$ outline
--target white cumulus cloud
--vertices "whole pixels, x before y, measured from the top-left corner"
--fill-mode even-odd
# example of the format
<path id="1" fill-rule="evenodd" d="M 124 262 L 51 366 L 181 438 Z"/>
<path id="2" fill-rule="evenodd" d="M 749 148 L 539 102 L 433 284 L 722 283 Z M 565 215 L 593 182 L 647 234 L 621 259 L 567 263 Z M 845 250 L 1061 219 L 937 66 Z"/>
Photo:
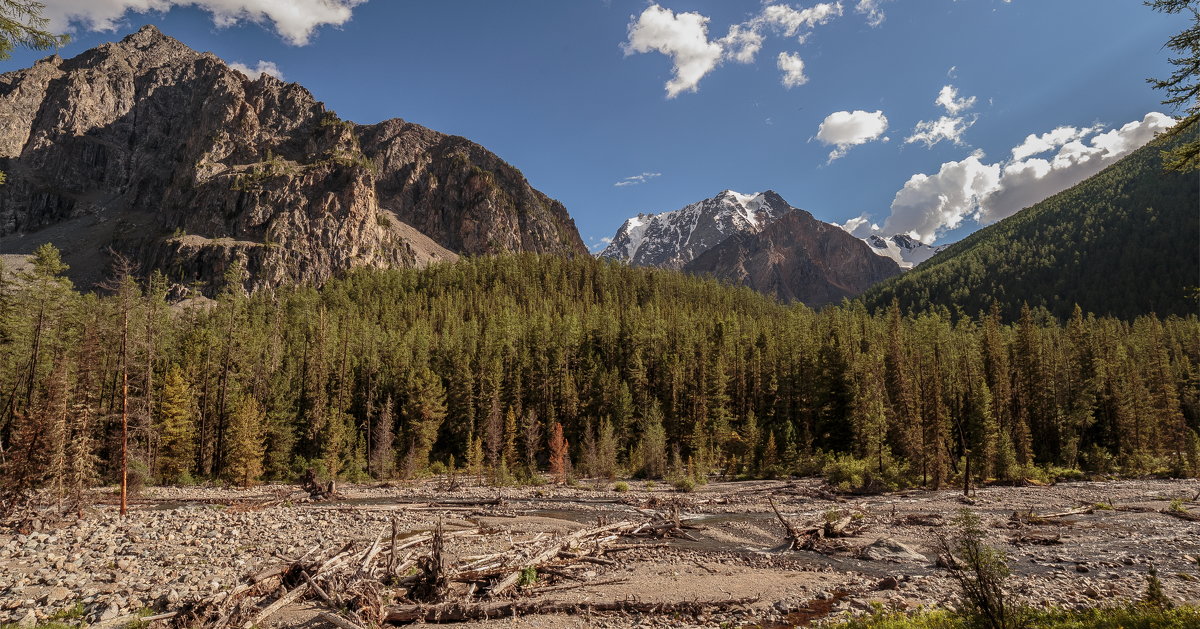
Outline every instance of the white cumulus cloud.
<path id="1" fill-rule="evenodd" d="M 782 52 L 778 55 L 777 62 L 778 68 L 783 72 L 782 83 L 787 89 L 805 84 L 809 80 L 804 73 L 805 65 L 801 57 L 797 54 L 791 54 Z"/>
<path id="2" fill-rule="evenodd" d="M 937 98 L 935 100 L 935 104 L 941 106 L 951 115 L 955 115 L 974 106 L 977 98 L 973 96 L 969 97 L 959 98 L 957 89 L 951 85 L 947 85 L 942 87 Z"/>
<path id="3" fill-rule="evenodd" d="M 266 74 L 282 80 L 284 78 L 282 73 L 274 62 L 262 60 L 259 60 L 255 67 L 251 67 L 245 64 L 237 62 L 228 63 L 229 67 L 240 72 L 253 79 L 257 79 L 262 75 Z"/>
<path id="4" fill-rule="evenodd" d="M 880 231 L 880 227 L 876 224 L 872 223 L 868 214 L 865 213 L 857 217 L 851 219 L 840 225 L 841 228 L 857 238 L 865 238 Z"/>
<path id="5" fill-rule="evenodd" d="M 752 63 L 760 50 L 765 38 L 761 32 L 745 25 L 733 25 L 727 35 L 717 43 L 722 47 L 724 56 L 739 63 Z"/>
<path id="6" fill-rule="evenodd" d="M 943 163 L 934 175 L 914 174 L 896 194 L 891 206 L 891 213 L 882 227 L 883 234 L 906 233 L 922 242 L 933 243 L 943 232 L 957 227 L 970 218 L 986 224 L 1001 220 L 1084 180 L 1150 141 L 1154 136 L 1176 124 L 1173 118 L 1153 111 L 1142 119 L 1102 133 L 1099 126 L 1082 128 L 1060 127 L 1041 135 L 1031 135 L 1020 145 L 1012 150 L 1013 159 L 985 164 L 982 152 L 976 151 L 963 160 Z M 853 219 L 847 225 L 849 231 L 863 227 Z M 1033 157 L 1056 149 L 1049 158 Z"/>
<path id="7" fill-rule="evenodd" d="M 816 138 L 822 142 L 835 148 L 829 155 L 828 161 L 831 162 L 844 156 L 850 148 L 881 138 L 888 127 L 888 120 L 882 111 L 868 112 L 860 110 L 850 111 L 839 111 L 828 115 L 820 125 Z"/>
<path id="8" fill-rule="evenodd" d="M 1012 160 L 1021 160 L 1056 149 L 1066 144 L 1099 132 L 1104 129 L 1101 124 L 1090 127 L 1079 128 L 1070 126 L 1061 126 L 1041 135 L 1029 134 L 1022 144 L 1012 149 Z"/>
<path id="9" fill-rule="evenodd" d="M 698 13 L 690 12 L 676 14 L 672 11 L 653 4 L 643 12 L 638 19 L 630 24 L 627 42 L 622 46 L 626 55 L 637 53 L 658 52 L 670 57 L 674 64 L 674 76 L 666 85 L 667 97 L 673 98 L 683 91 L 695 91 L 701 79 L 719 63 L 724 51 L 719 43 L 709 41 L 707 25 L 710 19 Z"/>
<path id="10" fill-rule="evenodd" d="M 43 16 L 49 19 L 52 30 L 65 31 L 77 26 L 88 30 L 105 31 L 115 30 L 129 13 L 165 12 L 176 6 L 193 6 L 210 13 L 215 24 L 219 27 L 231 26 L 240 22 L 270 23 L 278 34 L 287 42 L 300 46 L 308 44 L 314 30 L 325 25 L 342 25 L 351 19 L 353 9 L 367 0 L 43 0 L 45 5 Z"/>
<path id="11" fill-rule="evenodd" d="M 1132 121 L 1119 128 L 1095 135 L 1085 142 L 1083 138 L 1102 129 L 1094 126 L 1083 130 L 1080 138 L 1065 142 L 1051 158 L 1031 157 L 1023 160 L 1015 159 L 1004 165 L 1002 185 L 990 195 L 981 209 L 979 219 L 985 223 L 998 221 L 1072 186 L 1097 173 L 1114 162 L 1144 145 L 1157 135 L 1175 124 L 1174 118 L 1153 111 L 1139 121 Z"/>
<path id="12" fill-rule="evenodd" d="M 676 12 L 653 3 L 639 14 L 631 17 L 626 40 L 621 46 L 626 55 L 657 52 L 671 58 L 673 63 L 673 76 L 665 85 L 668 98 L 674 98 L 683 92 L 696 91 L 702 78 L 727 61 L 747 64 L 755 61 L 768 34 L 776 33 L 804 43 L 812 29 L 842 15 L 844 11 L 841 2 L 822 2 L 806 8 L 796 8 L 787 4 L 767 4 L 747 21 L 731 25 L 723 37 L 709 39 L 709 17 L 696 12 Z M 790 87 L 803 84 L 806 80 L 799 54 L 789 54 L 786 68 L 781 54 L 776 63 L 784 73 L 783 85 Z M 883 15 L 874 8 L 879 0 L 858 0 L 861 11 L 871 24 Z"/>
<path id="13" fill-rule="evenodd" d="M 959 226 L 966 216 L 976 213 L 983 198 L 996 189 L 1000 179 L 1000 166 L 995 164 L 984 164 L 982 152 L 977 151 L 963 160 L 944 163 L 935 175 L 914 174 L 896 194 L 891 206 L 891 212 L 882 229 L 886 233 L 906 233 L 924 243 L 933 243 L 939 232 Z"/>

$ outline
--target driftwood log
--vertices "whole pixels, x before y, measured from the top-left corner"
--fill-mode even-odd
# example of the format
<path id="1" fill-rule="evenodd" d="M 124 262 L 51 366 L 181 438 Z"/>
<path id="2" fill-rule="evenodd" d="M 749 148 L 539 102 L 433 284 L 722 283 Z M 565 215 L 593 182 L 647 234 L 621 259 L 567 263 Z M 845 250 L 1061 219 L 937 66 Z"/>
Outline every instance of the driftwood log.
<path id="1" fill-rule="evenodd" d="M 813 550 L 824 535 L 824 527 L 812 527 L 805 529 L 798 529 L 782 515 L 775 504 L 774 500 L 770 497 L 769 502 L 775 514 L 785 529 L 785 544 L 787 549 L 796 550 Z"/>
<path id="2" fill-rule="evenodd" d="M 331 480 L 327 483 L 323 483 L 318 480 L 315 472 L 312 468 L 308 468 L 303 477 L 301 484 L 302 489 L 307 492 L 312 500 L 317 501 L 322 501 L 342 498 L 343 497 L 336 489 L 336 482 Z"/>
<path id="3" fill-rule="evenodd" d="M 663 546 L 663 543 L 629 543 L 631 538 L 690 537 L 677 505 L 669 513 L 649 512 L 647 521 L 601 522 L 596 526 L 556 537 L 539 534 L 532 539 L 510 542 L 507 549 L 452 562 L 444 544 L 450 538 L 491 535 L 479 528 L 445 532 L 440 523 L 435 531 L 402 537 L 395 519 L 369 542 L 360 541 L 326 549 L 315 546 L 296 559 L 280 558 L 287 562 L 252 575 L 229 591 L 186 604 L 153 620 L 171 620 L 176 627 L 233 628 L 260 624 L 290 605 L 305 599 L 321 602 L 327 609 L 320 618 L 342 629 L 362 629 L 386 623 L 442 622 L 561 612 L 695 613 L 751 603 L 752 599 L 652 603 L 629 599 L 609 601 L 569 603 L 535 599 L 545 594 L 589 586 L 626 582 L 624 578 L 599 579 L 586 566 L 616 567 L 620 563 L 606 554 Z M 306 489 L 321 493 L 322 485 L 310 477 Z M 325 485 L 328 494 L 335 488 Z M 395 607 L 394 600 L 406 603 Z"/>
<path id="4" fill-rule="evenodd" d="M 1195 522 L 1200 521 L 1200 514 L 1189 512 L 1191 511 L 1176 509 L 1172 509 L 1168 508 L 1161 511 L 1161 513 L 1188 521 Z"/>

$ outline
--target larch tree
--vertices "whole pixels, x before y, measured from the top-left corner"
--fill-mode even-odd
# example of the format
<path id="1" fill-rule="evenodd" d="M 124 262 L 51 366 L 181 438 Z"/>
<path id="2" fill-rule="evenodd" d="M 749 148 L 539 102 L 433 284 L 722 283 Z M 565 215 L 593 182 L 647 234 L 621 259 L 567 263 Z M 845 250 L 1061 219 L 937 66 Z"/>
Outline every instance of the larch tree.
<path id="1" fill-rule="evenodd" d="M 263 457 L 265 452 L 262 424 L 265 415 L 258 401 L 252 397 L 247 396 L 242 398 L 236 406 L 230 420 L 228 446 L 229 450 L 226 459 L 225 476 L 229 481 L 244 487 L 249 487 L 256 483 L 263 473 Z"/>
<path id="2" fill-rule="evenodd" d="M 194 419 L 194 398 L 191 388 L 178 365 L 172 365 L 164 378 L 161 395 L 158 405 L 158 426 L 160 443 L 159 468 L 163 479 L 168 482 L 176 483 L 190 479 L 194 460 L 196 433 Z"/>
<path id="3" fill-rule="evenodd" d="M 371 473 L 377 478 L 384 479 L 389 478 L 395 473 L 395 416 L 394 403 L 392 397 L 388 395 L 371 428 L 372 437 L 371 442 L 370 463 Z"/>
<path id="4" fill-rule="evenodd" d="M 552 427 L 549 440 L 549 445 L 550 457 L 549 464 L 550 472 L 556 483 L 562 483 L 566 481 L 566 475 L 568 452 L 568 444 L 563 432 L 563 427 L 561 423 L 555 422 Z"/>

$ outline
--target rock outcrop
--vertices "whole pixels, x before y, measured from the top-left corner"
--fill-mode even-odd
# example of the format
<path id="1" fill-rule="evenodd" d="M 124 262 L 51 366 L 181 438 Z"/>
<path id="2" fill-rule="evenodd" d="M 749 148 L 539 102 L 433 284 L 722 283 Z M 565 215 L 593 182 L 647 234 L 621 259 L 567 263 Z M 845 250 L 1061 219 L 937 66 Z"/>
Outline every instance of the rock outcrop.
<path id="1" fill-rule="evenodd" d="M 341 120 L 302 87 L 265 75 L 252 80 L 209 53 L 199 53 L 148 25 L 117 43 L 105 44 L 67 60 L 52 56 L 25 70 L 0 75 L 0 170 L 7 172 L 7 184 L 0 187 L 0 253 L 22 253 L 48 240 L 61 247 L 77 281 L 86 286 L 104 274 L 110 249 L 132 257 L 144 270 L 161 269 L 177 282 L 215 290 L 229 264 L 239 260 L 249 272 L 244 286 L 253 290 L 295 282 L 318 282 L 355 267 L 407 267 L 473 254 L 525 251 L 567 255 L 586 255 L 586 249 L 564 207 L 531 187 L 520 172 L 477 144 L 399 120 L 364 126 Z"/>
<path id="2" fill-rule="evenodd" d="M 785 301 L 799 301 L 815 308 L 861 294 L 874 284 L 900 273 L 900 267 L 891 259 L 871 252 L 867 244 L 837 226 L 817 220 L 808 212 L 796 209 L 785 214 L 757 234 L 743 233 L 731 236 L 699 256 L 684 267 L 684 272 L 712 276 L 721 280 L 742 284 L 760 292 L 773 295 Z"/>

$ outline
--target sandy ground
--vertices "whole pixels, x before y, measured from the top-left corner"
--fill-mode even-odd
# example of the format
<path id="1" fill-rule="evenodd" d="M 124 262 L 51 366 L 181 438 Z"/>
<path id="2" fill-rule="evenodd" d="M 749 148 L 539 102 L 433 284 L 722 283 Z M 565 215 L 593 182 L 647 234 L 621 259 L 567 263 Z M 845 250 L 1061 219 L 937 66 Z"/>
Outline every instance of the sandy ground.
<path id="1" fill-rule="evenodd" d="M 137 610 L 164 611 L 232 587 L 244 576 L 320 548 L 331 548 L 352 540 L 372 540 L 395 521 L 402 532 L 429 531 L 440 521 L 449 530 L 477 530 L 483 534 L 448 540 L 451 559 L 506 550 L 515 542 L 552 537 L 604 522 L 639 521 L 677 505 L 693 539 L 635 540 L 652 546 L 619 553 L 617 566 L 584 564 L 564 577 L 548 577 L 530 588 L 580 585 L 540 595 L 545 600 L 577 602 L 623 600 L 670 602 L 758 597 L 750 606 L 710 616 L 548 615 L 465 623 L 459 627 L 798 626 L 843 612 L 861 612 L 876 604 L 896 609 L 953 603 L 955 589 L 945 570 L 937 567 L 937 539 L 951 530 L 948 521 L 962 507 L 981 516 L 990 542 L 1006 550 L 1013 563 L 1012 593 L 1025 603 L 1083 607 L 1132 600 L 1142 595 L 1150 565 L 1156 566 L 1168 595 L 1180 601 L 1200 602 L 1200 523 L 1160 513 L 1175 499 L 1199 513 L 1200 481 L 1123 481 L 1067 483 L 1049 487 L 995 487 L 979 489 L 968 505 L 953 491 L 914 491 L 871 497 L 833 496 L 817 480 L 710 483 L 687 495 L 633 480 L 629 492 L 614 492 L 611 483 L 584 483 L 581 487 L 463 488 L 448 490 L 443 479 L 396 485 L 343 487 L 344 500 L 311 504 L 295 486 L 270 486 L 247 490 L 211 488 L 153 488 L 137 499 L 126 519 L 117 517 L 115 505 L 100 503 L 80 520 L 25 534 L 0 532 L 0 622 L 30 622 L 80 602 L 89 621 L 116 626 Z M 797 528 L 821 524 L 830 511 L 856 515 L 857 535 L 838 540 L 823 552 L 780 550 L 785 532 L 770 507 L 769 498 Z M 318 601 L 301 601 L 270 617 L 267 625 L 321 627 Z M 1050 514 L 1098 505 L 1115 505 L 1035 524 L 1015 524 L 1013 512 Z M 878 541 L 910 551 L 889 559 L 863 559 L 861 549 Z"/>

